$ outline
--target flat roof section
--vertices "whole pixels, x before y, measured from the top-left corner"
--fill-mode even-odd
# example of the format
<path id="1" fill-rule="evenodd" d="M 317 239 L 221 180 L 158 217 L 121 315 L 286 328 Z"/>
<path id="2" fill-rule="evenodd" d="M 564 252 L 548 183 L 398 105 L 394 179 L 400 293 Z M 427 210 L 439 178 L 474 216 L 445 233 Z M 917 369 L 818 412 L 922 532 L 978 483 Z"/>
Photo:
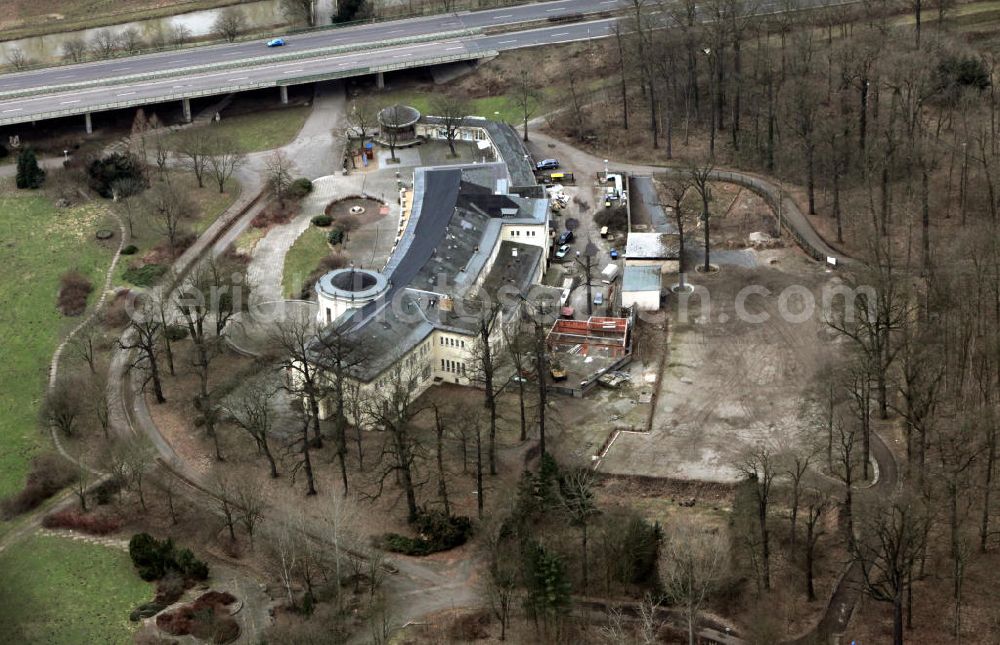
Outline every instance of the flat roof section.
<path id="1" fill-rule="evenodd" d="M 659 292 L 661 288 L 661 271 L 659 266 L 625 266 L 622 281 L 622 292 L 645 292 L 654 291 Z"/>

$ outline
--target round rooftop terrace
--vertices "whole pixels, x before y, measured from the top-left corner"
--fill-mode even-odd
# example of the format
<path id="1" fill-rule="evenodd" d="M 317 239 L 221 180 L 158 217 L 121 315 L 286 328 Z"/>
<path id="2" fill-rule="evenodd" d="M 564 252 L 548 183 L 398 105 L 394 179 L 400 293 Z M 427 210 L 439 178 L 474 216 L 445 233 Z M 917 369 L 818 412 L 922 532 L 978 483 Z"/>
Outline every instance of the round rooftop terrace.
<path id="1" fill-rule="evenodd" d="M 414 107 L 398 104 L 383 108 L 378 115 L 379 122 L 383 127 L 397 129 L 406 129 L 414 126 L 421 117 L 421 113 Z"/>
<path id="2" fill-rule="evenodd" d="M 352 267 L 333 271 L 322 276 L 317 283 L 316 287 L 318 295 L 340 300 L 352 300 L 372 298 L 382 293 L 388 285 L 387 279 L 381 274 L 377 272 Z"/>

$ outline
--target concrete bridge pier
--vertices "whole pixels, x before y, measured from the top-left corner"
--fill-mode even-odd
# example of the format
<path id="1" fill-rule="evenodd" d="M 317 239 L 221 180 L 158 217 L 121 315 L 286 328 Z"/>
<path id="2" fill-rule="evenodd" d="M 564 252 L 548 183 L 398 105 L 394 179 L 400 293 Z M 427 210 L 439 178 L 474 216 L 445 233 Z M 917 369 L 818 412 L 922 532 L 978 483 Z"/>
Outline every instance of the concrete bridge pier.
<path id="1" fill-rule="evenodd" d="M 381 90 L 385 88 L 384 76 L 384 72 L 376 72 L 376 85 L 377 89 Z"/>
<path id="2" fill-rule="evenodd" d="M 93 132 L 92 120 L 91 113 L 87 112 L 85 115 L 85 128 L 87 134 L 92 134 Z"/>
<path id="3" fill-rule="evenodd" d="M 280 86 L 280 99 L 282 104 L 288 104 L 289 100 L 288 95 L 288 86 Z"/>
<path id="4" fill-rule="evenodd" d="M 184 97 L 182 100 L 183 118 L 184 122 L 189 123 L 192 121 L 192 114 L 191 110 L 190 99 Z"/>

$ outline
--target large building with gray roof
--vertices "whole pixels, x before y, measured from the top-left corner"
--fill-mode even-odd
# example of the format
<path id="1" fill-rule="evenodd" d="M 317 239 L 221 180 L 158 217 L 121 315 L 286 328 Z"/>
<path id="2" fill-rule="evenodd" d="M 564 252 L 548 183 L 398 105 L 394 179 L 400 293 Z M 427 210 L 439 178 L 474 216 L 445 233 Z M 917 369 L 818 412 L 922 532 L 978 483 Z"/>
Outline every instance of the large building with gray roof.
<path id="1" fill-rule="evenodd" d="M 505 159 L 469 165 L 419 168 L 414 171 L 412 208 L 404 216 L 397 242 L 384 268 L 354 266 L 326 274 L 317 284 L 319 336 L 316 362 L 323 363 L 322 348 L 332 336 L 360 350 L 365 359 L 352 366 L 350 376 L 364 387 L 381 387 L 403 366 L 416 372 L 420 390 L 438 381 L 475 385 L 473 352 L 484 311 L 503 319 L 492 324 L 496 342 L 502 342 L 502 329 L 516 321 L 523 298 L 543 278 L 550 244 L 548 200 L 535 196 L 533 176 L 527 186 L 514 186 L 530 180 L 524 172 L 523 153 L 505 149 Z M 502 145 L 512 146 L 509 136 Z"/>

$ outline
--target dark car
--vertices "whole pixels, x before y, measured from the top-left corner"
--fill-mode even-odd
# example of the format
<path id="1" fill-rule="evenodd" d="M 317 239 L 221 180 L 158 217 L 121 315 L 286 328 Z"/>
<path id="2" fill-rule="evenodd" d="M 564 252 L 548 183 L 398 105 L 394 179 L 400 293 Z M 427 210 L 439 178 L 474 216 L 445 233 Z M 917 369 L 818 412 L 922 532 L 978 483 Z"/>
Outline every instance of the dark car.
<path id="1" fill-rule="evenodd" d="M 558 245 L 564 245 L 569 243 L 573 240 L 574 236 L 573 231 L 566 230 L 559 236 L 558 241 Z"/>
<path id="2" fill-rule="evenodd" d="M 560 166 L 558 160 L 554 159 L 546 159 L 536 163 L 536 170 L 542 171 L 547 170 L 551 170 L 558 169 Z"/>

